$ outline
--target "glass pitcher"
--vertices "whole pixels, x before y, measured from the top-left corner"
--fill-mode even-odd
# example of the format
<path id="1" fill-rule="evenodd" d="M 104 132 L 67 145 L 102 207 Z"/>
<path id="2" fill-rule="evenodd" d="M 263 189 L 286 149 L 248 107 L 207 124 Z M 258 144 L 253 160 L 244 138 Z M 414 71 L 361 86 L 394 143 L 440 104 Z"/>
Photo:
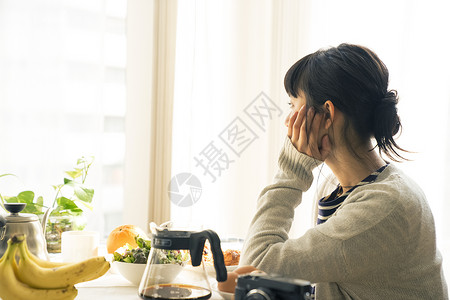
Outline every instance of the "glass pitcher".
<path id="1" fill-rule="evenodd" d="M 182 299 L 186 300 L 203 299 L 209 299 L 211 296 L 211 290 L 203 262 L 203 250 L 206 239 L 208 239 L 211 246 L 216 274 L 217 281 L 226 281 L 227 277 L 227 273 L 218 235 L 213 230 L 206 230 L 197 232 L 187 231 L 175 231 L 159 228 L 152 235 L 152 246 L 147 263 L 139 288 L 139 296 L 143 299 Z"/>

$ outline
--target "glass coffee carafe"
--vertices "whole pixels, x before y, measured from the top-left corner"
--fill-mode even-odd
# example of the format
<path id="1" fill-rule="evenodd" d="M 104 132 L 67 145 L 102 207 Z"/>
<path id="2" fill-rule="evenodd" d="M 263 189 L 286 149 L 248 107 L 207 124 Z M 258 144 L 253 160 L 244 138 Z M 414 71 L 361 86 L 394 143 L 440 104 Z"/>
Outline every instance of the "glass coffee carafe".
<path id="1" fill-rule="evenodd" d="M 211 296 L 211 290 L 203 262 L 203 251 L 206 238 L 209 241 L 213 258 L 217 281 L 226 281 L 227 277 L 227 273 L 218 235 L 213 230 L 206 230 L 197 232 L 187 231 L 176 231 L 165 228 L 157 228 L 152 234 L 152 247 L 148 258 L 147 265 L 140 283 L 139 290 L 139 296 L 144 299 L 183 299 L 187 300 L 202 299 L 209 299 Z"/>

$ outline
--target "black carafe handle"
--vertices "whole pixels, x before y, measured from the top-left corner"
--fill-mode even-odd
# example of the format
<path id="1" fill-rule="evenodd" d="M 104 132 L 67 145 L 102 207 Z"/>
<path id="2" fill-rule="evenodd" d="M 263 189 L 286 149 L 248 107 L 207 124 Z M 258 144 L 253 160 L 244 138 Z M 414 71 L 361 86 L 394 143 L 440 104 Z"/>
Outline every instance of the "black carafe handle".
<path id="1" fill-rule="evenodd" d="M 216 278 L 218 282 L 222 282 L 227 280 L 227 271 L 225 266 L 223 253 L 221 247 L 220 240 L 216 232 L 209 230 L 204 230 L 204 231 L 192 233 L 190 237 L 190 249 L 191 261 L 193 266 L 199 266 L 202 260 L 204 245 L 207 238 L 210 243 L 213 256 L 214 263 L 214 267 L 216 272 Z"/>

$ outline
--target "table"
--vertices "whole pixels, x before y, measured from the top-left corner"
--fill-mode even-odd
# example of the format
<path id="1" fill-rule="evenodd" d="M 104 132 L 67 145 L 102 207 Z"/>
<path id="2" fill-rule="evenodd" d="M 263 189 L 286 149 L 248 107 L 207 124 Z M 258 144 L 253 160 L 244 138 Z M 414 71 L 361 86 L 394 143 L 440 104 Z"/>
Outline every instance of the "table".
<path id="1" fill-rule="evenodd" d="M 78 295 L 75 300 L 142 300 L 138 295 L 138 287 L 129 282 L 112 267 L 106 274 L 99 278 L 88 282 L 85 282 L 75 285 L 78 290 Z M 105 244 L 101 244 L 99 247 L 99 255 L 104 255 L 109 261 L 111 258 L 107 253 Z M 55 254 L 51 253 L 49 256 L 51 261 L 62 261 L 61 253 Z M 217 293 L 213 291 L 211 300 L 223 300 L 223 298 Z"/>
<path id="2" fill-rule="evenodd" d="M 143 300 L 138 295 L 138 287 L 133 285 L 119 274 L 114 272 L 114 270 L 110 270 L 103 276 L 95 280 L 77 284 L 78 294 L 75 300 L 100 300 L 104 299 L 113 300 Z M 217 293 L 213 292 L 211 300 L 222 300 L 223 298 Z"/>

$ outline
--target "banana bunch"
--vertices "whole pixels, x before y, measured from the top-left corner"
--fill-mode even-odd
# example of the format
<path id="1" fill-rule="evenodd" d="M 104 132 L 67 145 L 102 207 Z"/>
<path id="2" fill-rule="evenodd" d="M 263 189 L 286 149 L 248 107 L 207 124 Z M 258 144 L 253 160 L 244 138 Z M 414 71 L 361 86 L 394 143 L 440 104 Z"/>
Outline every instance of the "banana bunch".
<path id="1" fill-rule="evenodd" d="M 61 263 L 42 260 L 29 252 L 24 235 L 15 235 L 8 242 L 8 247 L 0 261 L 0 298 L 4 300 L 23 300 L 27 299 L 40 300 L 53 300 L 74 299 L 78 292 L 74 286 L 77 283 L 83 282 L 95 279 L 103 275 L 109 270 L 110 266 L 109 262 L 102 256 L 92 258 L 76 263 Z M 17 252 L 19 259 L 16 259 Z"/>

